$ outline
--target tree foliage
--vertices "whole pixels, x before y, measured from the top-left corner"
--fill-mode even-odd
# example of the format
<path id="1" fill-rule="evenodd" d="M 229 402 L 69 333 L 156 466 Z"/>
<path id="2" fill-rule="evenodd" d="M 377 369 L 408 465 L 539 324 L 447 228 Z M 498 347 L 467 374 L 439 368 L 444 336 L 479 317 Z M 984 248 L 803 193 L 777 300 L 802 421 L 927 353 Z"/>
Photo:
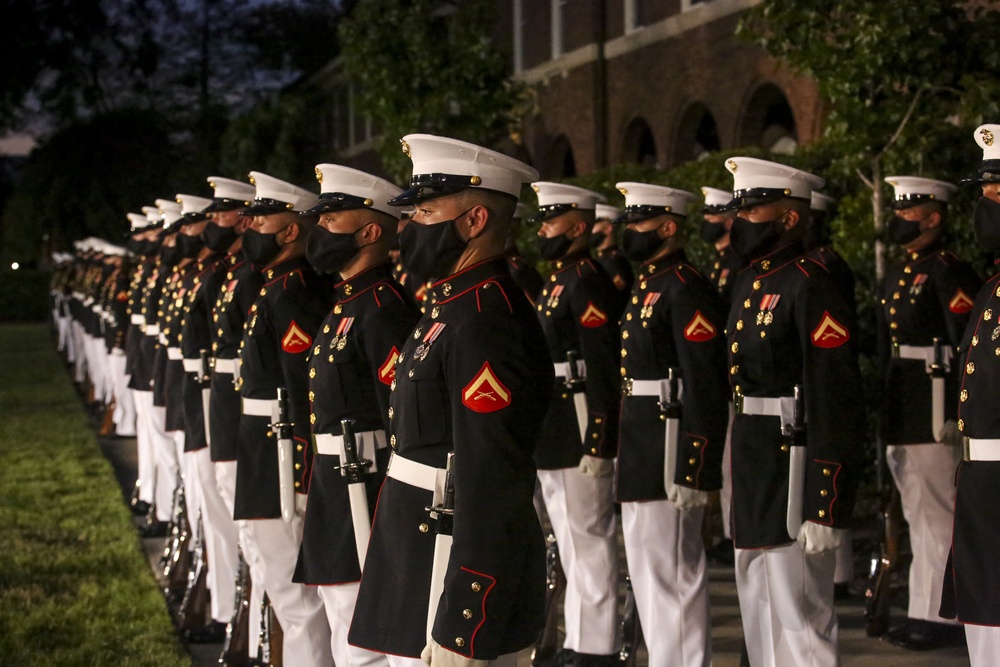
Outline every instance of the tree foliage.
<path id="1" fill-rule="evenodd" d="M 829 108 L 819 152 L 827 154 L 826 177 L 846 187 L 845 195 L 867 187 L 871 207 L 865 216 L 878 234 L 882 231 L 883 195 L 891 190 L 881 180 L 892 173 L 920 175 L 954 181 L 971 168 L 977 157 L 970 139 L 972 130 L 985 119 L 997 118 L 1000 111 L 1000 54 L 992 44 L 1000 25 L 997 0 L 969 3 L 952 1 L 915 3 L 904 0 L 847 0 L 831 3 L 820 0 L 766 0 L 745 16 L 739 31 L 800 72 L 815 79 Z M 879 236 L 874 243 L 875 272 L 880 278 L 885 265 Z"/>
<path id="2" fill-rule="evenodd" d="M 443 134 L 487 146 L 495 146 L 510 134 L 524 99 L 524 88 L 509 79 L 509 66 L 492 41 L 491 27 L 495 19 L 496 3 L 489 0 L 467 0 L 461 4 L 432 0 L 362 0 L 340 27 L 344 71 L 354 84 L 360 110 L 371 117 L 380 132 L 376 145 L 385 168 L 400 181 L 409 175 L 409 165 L 399 148 L 399 139 L 406 134 L 416 132 Z"/>

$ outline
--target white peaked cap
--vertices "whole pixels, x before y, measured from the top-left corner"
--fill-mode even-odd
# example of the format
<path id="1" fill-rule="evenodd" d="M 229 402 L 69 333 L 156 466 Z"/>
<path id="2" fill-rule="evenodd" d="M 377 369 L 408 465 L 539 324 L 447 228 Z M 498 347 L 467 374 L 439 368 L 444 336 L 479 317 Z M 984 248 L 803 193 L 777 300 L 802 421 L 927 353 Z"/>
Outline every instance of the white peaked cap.
<path id="1" fill-rule="evenodd" d="M 212 199 L 186 194 L 176 194 L 176 200 L 181 206 L 181 211 L 183 215 L 196 214 L 201 213 L 212 203 Z"/>
<path id="2" fill-rule="evenodd" d="M 904 208 L 928 201 L 938 201 L 947 203 L 951 195 L 957 191 L 957 186 L 948 182 L 921 177 L 907 176 L 889 176 L 883 180 L 894 188 L 894 208 Z"/>
<path id="3" fill-rule="evenodd" d="M 733 157 L 725 161 L 725 166 L 734 178 L 733 194 L 736 201 L 730 203 L 737 206 L 750 206 L 787 197 L 795 198 L 811 201 L 811 191 L 821 189 L 826 182 L 818 176 L 783 164 L 749 157 Z"/>
<path id="4" fill-rule="evenodd" d="M 606 198 L 602 194 L 579 187 L 562 183 L 541 181 L 530 184 L 536 194 L 540 210 L 550 207 L 567 206 L 571 208 L 587 210 L 595 210 L 597 202 L 605 202 Z"/>
<path id="5" fill-rule="evenodd" d="M 595 218 L 598 220 L 609 220 L 613 221 L 619 217 L 623 212 L 617 207 L 602 203 L 597 203 L 595 209 Z"/>
<path id="6" fill-rule="evenodd" d="M 833 197 L 819 192 L 814 191 L 812 194 L 810 208 L 814 211 L 829 211 L 836 202 L 836 201 Z"/>
<path id="7" fill-rule="evenodd" d="M 154 224 L 162 222 L 161 212 L 157 206 L 143 206 L 141 210 L 145 215 L 149 224 Z"/>
<path id="8" fill-rule="evenodd" d="M 236 180 L 219 176 L 210 176 L 207 180 L 209 186 L 213 188 L 213 199 L 222 201 L 243 202 L 244 205 L 249 205 L 255 196 L 256 188 L 251 183 Z"/>
<path id="9" fill-rule="evenodd" d="M 719 209 L 728 206 L 732 199 L 732 192 L 705 186 L 701 188 L 701 192 L 704 198 L 704 203 L 705 207 Z"/>
<path id="10" fill-rule="evenodd" d="M 389 181 L 355 169 L 340 165 L 325 163 L 315 166 L 316 177 L 321 186 L 320 202 L 309 211 L 315 214 L 331 211 L 370 208 L 386 214 L 398 219 L 400 215 L 399 207 L 392 206 L 388 203 L 401 193 L 402 189 Z"/>
<path id="11" fill-rule="evenodd" d="M 683 216 L 687 214 L 687 204 L 695 199 L 695 195 L 689 191 L 658 185 L 634 182 L 618 182 L 615 187 L 625 196 L 626 209 L 645 207 L 662 208 L 663 212 Z"/>
<path id="12" fill-rule="evenodd" d="M 400 141 L 403 151 L 411 160 L 413 164 L 411 187 L 394 200 L 395 205 L 406 205 L 422 200 L 453 193 L 470 188 L 481 188 L 519 197 L 522 185 L 538 180 L 538 171 L 519 160 L 493 150 L 455 139 L 426 134 L 409 134 Z"/>
<path id="13" fill-rule="evenodd" d="M 286 211 L 302 212 L 316 205 L 318 199 L 315 194 L 305 189 L 260 172 L 254 171 L 249 173 L 250 182 L 256 186 L 254 202 L 247 210 L 246 215 L 268 215 Z"/>
<path id="14" fill-rule="evenodd" d="M 181 205 L 174 200 L 156 199 L 155 202 L 161 214 L 165 230 L 182 217 Z"/>
<path id="15" fill-rule="evenodd" d="M 137 213 L 131 213 L 127 213 L 127 217 L 130 222 L 130 228 L 132 232 L 138 232 L 151 224 L 146 215 Z"/>
<path id="16" fill-rule="evenodd" d="M 996 124 L 984 124 L 976 129 L 973 135 L 976 142 L 983 151 L 982 160 L 1000 160 L 1000 125 Z"/>

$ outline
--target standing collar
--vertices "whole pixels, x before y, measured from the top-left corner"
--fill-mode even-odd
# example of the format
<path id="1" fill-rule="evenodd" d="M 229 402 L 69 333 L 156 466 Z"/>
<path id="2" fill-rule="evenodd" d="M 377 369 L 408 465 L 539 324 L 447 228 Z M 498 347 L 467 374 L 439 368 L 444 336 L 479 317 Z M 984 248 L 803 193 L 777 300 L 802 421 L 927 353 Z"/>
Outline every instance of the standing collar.
<path id="1" fill-rule="evenodd" d="M 484 260 L 433 284 L 429 289 L 432 295 L 431 302 L 443 302 L 493 278 L 503 276 L 509 276 L 509 269 L 505 255 L 500 255 L 495 257 Z"/>

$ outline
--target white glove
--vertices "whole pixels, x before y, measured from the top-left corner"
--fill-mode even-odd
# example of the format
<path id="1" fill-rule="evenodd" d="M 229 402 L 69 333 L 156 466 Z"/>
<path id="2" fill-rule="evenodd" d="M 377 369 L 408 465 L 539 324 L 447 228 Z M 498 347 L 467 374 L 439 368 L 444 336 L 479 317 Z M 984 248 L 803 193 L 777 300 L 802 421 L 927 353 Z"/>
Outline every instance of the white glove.
<path id="1" fill-rule="evenodd" d="M 797 539 L 803 546 L 804 550 L 807 554 L 816 554 L 837 549 L 843 544 L 847 533 L 847 529 L 837 529 L 810 521 L 804 521 L 801 527 Z"/>
<path id="2" fill-rule="evenodd" d="M 957 421 L 950 419 L 945 421 L 940 431 L 937 435 L 937 441 L 942 444 L 954 447 L 959 447 L 963 445 L 963 434 L 958 429 Z"/>
<path id="3" fill-rule="evenodd" d="M 614 474 L 614 459 L 603 459 L 589 455 L 584 455 L 581 460 L 578 467 L 579 471 L 585 475 L 598 478 L 604 477 L 608 477 Z"/>
<path id="4" fill-rule="evenodd" d="M 452 651 L 447 650 L 441 647 L 435 640 L 431 639 L 431 643 L 425 646 L 421 653 L 421 660 L 430 667 L 486 667 L 489 661 L 479 660 L 468 658 Z"/>
<path id="5" fill-rule="evenodd" d="M 709 493 L 677 484 L 673 484 L 668 493 L 668 499 L 675 504 L 678 509 L 687 510 L 709 505 Z"/>

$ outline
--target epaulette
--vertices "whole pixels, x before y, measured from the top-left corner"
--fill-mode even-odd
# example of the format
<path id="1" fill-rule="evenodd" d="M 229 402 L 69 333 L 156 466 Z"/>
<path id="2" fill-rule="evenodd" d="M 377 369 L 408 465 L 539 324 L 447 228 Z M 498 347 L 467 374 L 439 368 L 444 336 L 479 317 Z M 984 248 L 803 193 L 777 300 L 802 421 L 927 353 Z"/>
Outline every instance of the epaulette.
<path id="1" fill-rule="evenodd" d="M 395 298 L 395 300 L 401 303 L 406 303 L 403 297 L 395 287 L 391 281 L 384 280 L 378 283 L 371 288 L 371 293 L 378 307 L 382 307 Z"/>
<path id="2" fill-rule="evenodd" d="M 597 270 L 593 262 L 590 258 L 586 258 L 576 264 L 576 272 L 579 277 L 584 278 L 596 274 Z"/>
<path id="3" fill-rule="evenodd" d="M 506 308 L 509 313 L 514 313 L 509 298 L 500 282 L 493 278 L 491 279 L 479 285 L 475 288 L 475 294 L 478 312 L 482 312 L 491 307 L 502 308 Z"/>

